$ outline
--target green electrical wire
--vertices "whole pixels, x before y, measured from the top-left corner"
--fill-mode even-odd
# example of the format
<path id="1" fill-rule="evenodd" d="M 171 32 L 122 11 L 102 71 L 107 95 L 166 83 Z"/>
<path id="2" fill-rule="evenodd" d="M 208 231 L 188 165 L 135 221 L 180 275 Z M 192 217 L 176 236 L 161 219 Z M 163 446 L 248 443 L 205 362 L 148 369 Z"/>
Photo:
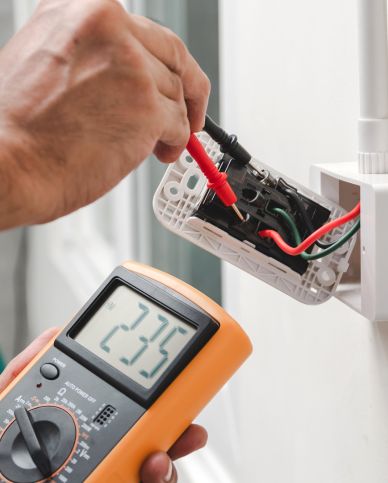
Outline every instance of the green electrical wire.
<path id="1" fill-rule="evenodd" d="M 329 255 L 335 251 L 347 242 L 350 238 L 354 236 L 360 228 L 360 219 L 358 219 L 348 232 L 336 241 L 329 247 L 317 253 L 311 254 L 304 252 L 300 255 L 304 260 L 310 261 L 319 259 L 325 257 Z M 301 237 L 295 221 L 291 215 L 290 215 L 284 210 L 280 208 L 273 208 L 271 211 L 281 216 L 287 224 L 291 230 L 294 241 L 298 246 L 301 242 Z"/>

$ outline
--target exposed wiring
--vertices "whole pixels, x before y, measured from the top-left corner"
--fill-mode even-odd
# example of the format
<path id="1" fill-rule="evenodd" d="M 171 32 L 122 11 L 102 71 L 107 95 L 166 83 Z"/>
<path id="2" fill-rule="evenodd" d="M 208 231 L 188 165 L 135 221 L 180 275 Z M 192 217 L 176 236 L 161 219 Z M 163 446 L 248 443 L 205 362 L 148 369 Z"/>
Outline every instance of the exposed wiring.
<path id="1" fill-rule="evenodd" d="M 299 255 L 305 260 L 310 261 L 320 259 L 329 255 L 345 244 L 348 240 L 354 236 L 360 228 L 360 219 L 358 219 L 348 232 L 334 242 L 328 247 L 314 254 L 310 254 L 304 251 Z M 280 208 L 274 208 L 270 211 L 279 214 L 288 225 L 292 233 L 294 241 L 298 246 L 301 242 L 301 237 L 295 221 L 291 215 L 290 215 L 284 210 Z"/>
<path id="2" fill-rule="evenodd" d="M 295 221 L 292 216 L 283 209 L 275 207 L 277 208 L 275 208 L 270 209 L 271 213 L 274 213 L 280 215 L 287 224 L 291 231 L 292 237 L 294 242 L 298 245 L 300 244 L 302 240 L 298 229 Z"/>
<path id="3" fill-rule="evenodd" d="M 358 231 L 360 224 L 359 219 L 346 234 L 338 240 L 332 243 L 327 243 L 320 241 L 320 238 L 335 228 L 352 220 L 360 214 L 360 206 L 359 202 L 352 211 L 336 220 L 332 220 L 316 230 L 308 213 L 302 198 L 294 187 L 290 185 L 283 179 L 279 178 L 278 183 L 293 202 L 297 209 L 309 233 L 309 237 L 302 241 L 295 221 L 291 217 L 287 222 L 289 227 L 293 233 L 294 239 L 299 246 L 293 247 L 289 246 L 283 239 L 280 234 L 273 230 L 263 230 L 258 233 L 262 238 L 271 238 L 283 252 L 293 256 L 300 255 L 307 260 L 312 260 L 326 256 L 336 250 Z M 252 158 L 250 154 L 239 144 L 236 135 L 230 135 L 215 122 L 210 116 L 206 115 L 205 122 L 204 131 L 208 133 L 212 139 L 220 145 L 221 152 L 229 154 L 233 158 L 242 165 L 246 165 L 250 163 Z M 311 254 L 305 253 L 305 250 L 314 244 L 323 250 L 316 254 Z M 286 220 L 285 216 L 289 216 L 287 212 L 280 209 L 283 213 L 277 212 Z"/>
<path id="4" fill-rule="evenodd" d="M 360 219 L 358 218 L 354 225 L 350 228 L 348 232 L 344 234 L 341 238 L 331 244 L 328 248 L 324 249 L 317 253 L 310 254 L 303 252 L 301 256 L 306 260 L 310 261 L 319 259 L 331 254 L 343 245 L 359 231 L 360 227 Z"/>
<path id="5" fill-rule="evenodd" d="M 299 195 L 295 188 L 289 185 L 283 178 L 279 178 L 279 183 L 282 187 L 285 193 L 287 193 L 294 202 L 299 211 L 300 214 L 308 230 L 309 234 L 314 233 L 315 229 L 305 207 L 305 205 L 302 199 Z M 319 240 L 317 240 L 314 244 L 323 249 L 330 248 L 333 243 L 325 243 Z"/>
<path id="6" fill-rule="evenodd" d="M 296 247 L 289 246 L 283 239 L 280 234 L 273 230 L 261 230 L 258 234 L 263 238 L 271 238 L 283 252 L 293 256 L 299 255 L 316 242 L 321 237 L 332 230 L 358 217 L 360 213 L 360 203 L 357 203 L 356 207 L 354 208 L 348 213 L 339 218 L 326 223 L 310 235 Z"/>

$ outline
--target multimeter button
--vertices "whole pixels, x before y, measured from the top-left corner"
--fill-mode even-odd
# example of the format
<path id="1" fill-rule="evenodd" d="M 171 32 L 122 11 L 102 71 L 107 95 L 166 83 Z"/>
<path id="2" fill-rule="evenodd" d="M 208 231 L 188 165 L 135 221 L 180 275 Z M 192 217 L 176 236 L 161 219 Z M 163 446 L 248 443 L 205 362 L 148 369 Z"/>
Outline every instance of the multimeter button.
<path id="1" fill-rule="evenodd" d="M 40 371 L 43 377 L 47 379 L 52 380 L 56 379 L 59 375 L 59 370 L 57 366 L 51 363 L 46 363 L 41 366 Z"/>

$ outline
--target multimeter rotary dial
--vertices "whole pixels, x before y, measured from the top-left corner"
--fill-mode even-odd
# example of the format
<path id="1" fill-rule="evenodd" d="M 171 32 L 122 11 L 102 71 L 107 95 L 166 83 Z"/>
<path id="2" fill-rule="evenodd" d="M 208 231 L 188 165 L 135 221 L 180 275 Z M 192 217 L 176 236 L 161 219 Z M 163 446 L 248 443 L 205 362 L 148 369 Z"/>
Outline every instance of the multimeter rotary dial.
<path id="1" fill-rule="evenodd" d="M 0 440 L 0 473 L 11 482 L 20 483 L 36 482 L 50 477 L 59 470 L 69 457 L 75 445 L 77 437 L 77 432 L 74 420 L 70 413 L 61 407 L 50 405 L 41 405 L 28 410 L 25 406 L 15 409 L 15 418 L 6 429 Z"/>

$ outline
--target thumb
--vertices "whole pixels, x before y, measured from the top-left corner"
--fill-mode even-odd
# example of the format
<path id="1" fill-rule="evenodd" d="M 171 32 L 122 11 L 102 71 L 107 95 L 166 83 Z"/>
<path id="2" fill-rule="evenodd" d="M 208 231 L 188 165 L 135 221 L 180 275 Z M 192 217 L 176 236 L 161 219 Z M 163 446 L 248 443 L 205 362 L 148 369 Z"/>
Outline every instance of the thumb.
<path id="1" fill-rule="evenodd" d="M 141 479 L 142 483 L 177 483 L 177 473 L 175 468 L 171 460 L 166 453 L 159 452 L 154 454 L 147 458 L 142 467 L 141 472 Z"/>

